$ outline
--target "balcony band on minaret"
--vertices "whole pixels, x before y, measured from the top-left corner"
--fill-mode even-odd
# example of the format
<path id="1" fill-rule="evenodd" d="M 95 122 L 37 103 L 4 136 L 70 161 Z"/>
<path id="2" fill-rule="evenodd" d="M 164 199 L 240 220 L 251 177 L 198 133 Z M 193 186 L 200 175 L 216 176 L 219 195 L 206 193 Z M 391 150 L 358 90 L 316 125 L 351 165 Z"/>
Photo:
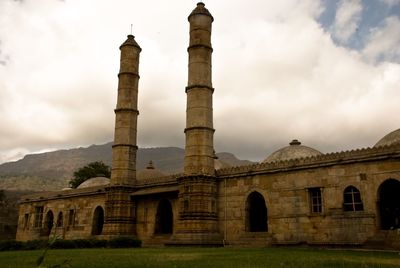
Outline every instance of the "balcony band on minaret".
<path id="1" fill-rule="evenodd" d="M 135 224 L 135 202 L 131 199 L 130 194 L 134 189 L 136 181 L 137 133 L 137 118 L 139 113 L 137 108 L 138 98 L 139 64 L 139 55 L 141 51 L 140 47 L 136 42 L 133 35 L 128 35 L 127 39 L 120 47 L 121 54 L 120 63 L 117 104 L 115 111 L 115 126 L 114 143 L 112 149 L 112 160 L 111 181 L 110 186 L 106 188 L 106 200 L 105 204 L 106 208 L 104 234 L 109 236 L 136 235 Z"/>

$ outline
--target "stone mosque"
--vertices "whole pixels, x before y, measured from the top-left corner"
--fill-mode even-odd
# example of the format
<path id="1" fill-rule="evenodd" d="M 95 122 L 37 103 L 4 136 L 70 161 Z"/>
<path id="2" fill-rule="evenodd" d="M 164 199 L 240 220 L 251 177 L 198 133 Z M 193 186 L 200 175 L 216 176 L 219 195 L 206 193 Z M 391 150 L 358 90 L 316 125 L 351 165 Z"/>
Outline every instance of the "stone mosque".
<path id="1" fill-rule="evenodd" d="M 370 148 L 324 154 L 315 149 L 303 145 L 296 139 L 287 146 L 273 153 L 260 163 L 245 166 L 225 167 L 215 158 L 213 139 L 213 89 L 211 77 L 212 54 L 211 33 L 213 17 L 201 1 L 189 15 L 190 33 L 188 75 L 188 84 L 185 90 L 187 98 L 184 169 L 182 174 L 164 175 L 151 164 L 146 170 L 136 171 L 137 135 L 139 64 L 140 47 L 131 34 L 120 47 L 121 52 L 117 102 L 115 112 L 115 133 L 112 151 L 112 166 L 111 179 L 100 177 L 90 179 L 81 184 L 77 189 L 66 189 L 54 192 L 45 192 L 24 196 L 20 201 L 17 240 L 45 239 L 54 234 L 63 239 L 91 238 L 106 239 L 123 236 L 141 239 L 144 246 L 174 245 L 235 246 L 265 246 L 299 244 L 384 247 L 400 250 L 400 129 L 388 134 Z"/>

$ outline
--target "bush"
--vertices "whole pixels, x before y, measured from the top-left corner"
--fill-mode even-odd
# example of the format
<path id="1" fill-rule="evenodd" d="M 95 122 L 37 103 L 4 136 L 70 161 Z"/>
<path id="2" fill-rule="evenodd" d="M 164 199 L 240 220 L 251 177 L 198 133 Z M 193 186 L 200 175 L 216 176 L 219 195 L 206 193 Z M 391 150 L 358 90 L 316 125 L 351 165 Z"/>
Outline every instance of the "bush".
<path id="1" fill-rule="evenodd" d="M 101 240 L 93 239 L 92 241 L 91 239 L 92 245 L 92 247 L 95 248 L 103 248 L 107 247 L 108 243 L 108 241 L 106 240 Z"/>
<path id="2" fill-rule="evenodd" d="M 23 250 L 30 250 L 43 249 L 47 247 L 54 249 L 62 249 L 85 248 L 121 248 L 140 247 L 142 241 L 128 237 L 119 237 L 109 240 L 85 239 L 68 240 L 60 239 L 56 240 L 49 245 L 49 240 L 31 240 L 24 242 L 17 241 L 13 240 L 0 241 L 0 251 Z"/>
<path id="3" fill-rule="evenodd" d="M 55 240 L 53 244 L 50 245 L 50 248 L 57 249 L 69 249 L 76 248 L 76 242 L 75 244 L 74 240 L 65 240 L 59 239 L 61 240 Z"/>
<path id="4" fill-rule="evenodd" d="M 48 244 L 48 241 L 46 240 L 28 240 L 30 241 L 23 242 L 23 249 L 26 250 L 30 250 L 41 249 L 45 248 Z"/>
<path id="5" fill-rule="evenodd" d="M 23 243 L 19 241 L 11 240 L 6 240 L 4 241 L 0 241 L 0 251 L 18 250 L 22 249 L 23 247 Z"/>
<path id="6" fill-rule="evenodd" d="M 93 243 L 92 240 L 86 239 L 78 239 L 74 240 L 71 240 L 75 243 L 75 247 L 78 248 L 91 248 L 93 247 Z"/>
<path id="7" fill-rule="evenodd" d="M 141 245 L 141 240 L 133 239 L 135 238 L 125 237 L 118 237 L 108 241 L 108 246 L 111 248 L 123 248 L 136 247 L 140 247 Z"/>

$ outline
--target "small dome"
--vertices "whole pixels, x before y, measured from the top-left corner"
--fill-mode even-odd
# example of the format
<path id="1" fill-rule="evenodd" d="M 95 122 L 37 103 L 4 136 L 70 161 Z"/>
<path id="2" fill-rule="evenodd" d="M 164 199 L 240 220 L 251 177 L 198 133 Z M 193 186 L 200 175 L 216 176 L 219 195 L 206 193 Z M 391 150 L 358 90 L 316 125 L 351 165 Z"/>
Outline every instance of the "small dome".
<path id="1" fill-rule="evenodd" d="M 270 162 L 274 162 L 283 161 L 291 159 L 302 158 L 321 155 L 323 154 L 319 151 L 315 149 L 302 145 L 300 144 L 302 143 L 297 140 L 293 140 L 293 141 L 289 143 L 290 145 L 280 149 L 276 151 L 266 158 L 263 162 L 263 163 Z"/>
<path id="2" fill-rule="evenodd" d="M 100 186 L 107 185 L 110 183 L 110 179 L 105 177 L 93 177 L 95 178 L 91 178 L 85 181 L 78 186 L 77 189 L 87 188 L 89 187 Z"/>
<path id="3" fill-rule="evenodd" d="M 398 130 L 393 131 L 386 135 L 375 144 L 374 147 L 387 146 L 395 144 L 400 143 L 400 129 L 396 129 Z"/>
<path id="4" fill-rule="evenodd" d="M 144 180 L 148 179 L 162 177 L 166 175 L 156 169 L 155 168 L 152 161 L 151 160 L 146 168 L 146 169 L 138 171 L 137 174 L 137 180 Z"/>
<path id="5" fill-rule="evenodd" d="M 219 169 L 231 167 L 231 165 L 225 162 L 218 159 L 214 159 L 214 166 L 215 170 L 219 170 Z"/>
<path id="6" fill-rule="evenodd" d="M 66 187 L 61 189 L 63 190 L 61 191 L 72 190 L 72 188 L 70 187 Z"/>

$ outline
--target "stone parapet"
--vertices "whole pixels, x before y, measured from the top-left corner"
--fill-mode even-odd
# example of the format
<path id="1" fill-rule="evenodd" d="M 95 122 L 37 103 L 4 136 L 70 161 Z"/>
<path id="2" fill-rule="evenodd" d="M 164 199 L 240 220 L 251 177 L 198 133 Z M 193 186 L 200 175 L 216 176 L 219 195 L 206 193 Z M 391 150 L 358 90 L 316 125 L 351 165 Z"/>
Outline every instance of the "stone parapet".
<path id="1" fill-rule="evenodd" d="M 339 164 L 346 164 L 359 162 L 372 161 L 394 158 L 400 158 L 400 144 L 397 145 L 367 148 L 345 151 L 330 153 L 312 157 L 300 158 L 283 161 L 267 163 L 262 163 L 250 165 L 225 168 L 221 169 L 216 172 L 218 178 L 231 177 L 236 177 L 246 175 L 250 175 L 288 171 L 313 168 L 336 165 Z"/>
<path id="2" fill-rule="evenodd" d="M 48 200 L 60 199 L 73 198 L 82 196 L 83 197 L 97 195 L 104 195 L 105 193 L 105 186 L 97 186 L 95 187 L 91 187 L 80 189 L 74 189 L 58 191 L 43 192 L 26 195 L 22 196 L 19 202 L 20 204 Z"/>

